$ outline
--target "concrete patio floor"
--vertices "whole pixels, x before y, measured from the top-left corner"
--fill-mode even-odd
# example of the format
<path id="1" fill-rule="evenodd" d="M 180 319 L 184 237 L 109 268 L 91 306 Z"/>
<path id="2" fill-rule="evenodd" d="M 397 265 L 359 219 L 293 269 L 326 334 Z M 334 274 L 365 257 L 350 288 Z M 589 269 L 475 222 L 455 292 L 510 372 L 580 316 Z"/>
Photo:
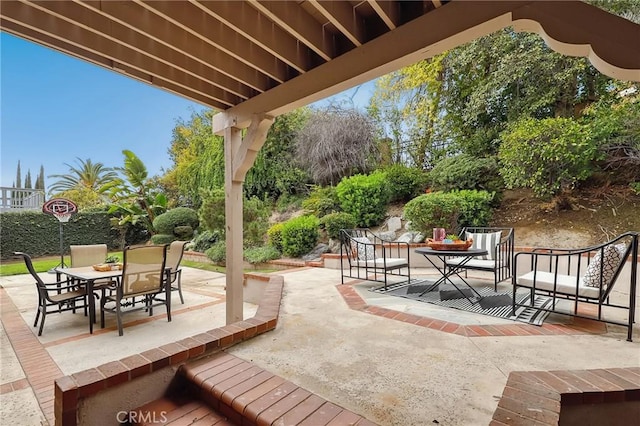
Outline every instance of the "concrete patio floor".
<path id="1" fill-rule="evenodd" d="M 449 309 L 401 298 L 369 292 L 370 283 L 356 282 L 340 286 L 340 271 L 321 268 L 301 268 L 277 272 L 284 277 L 284 291 L 277 329 L 227 349 L 230 353 L 253 363 L 380 425 L 488 425 L 511 371 L 586 369 L 640 366 L 640 326 L 634 328 L 634 342 L 626 342 L 626 331 L 623 327 L 552 317 L 545 328 Z M 2 302 L 0 424 L 40 425 L 53 423 L 53 380 L 57 377 L 84 370 L 223 325 L 225 318 L 224 275 L 184 267 L 183 280 L 184 306 L 174 292 L 173 321 L 168 324 L 161 308 L 151 319 L 142 313 L 125 316 L 124 337 L 118 337 L 114 318 L 109 318 L 106 328 L 89 335 L 87 319 L 80 313 L 53 314 L 48 317 L 42 337 L 32 325 L 36 300 L 32 279 L 25 275 L 0 278 L 0 294 Z M 412 276 L 433 275 L 433 269 L 412 270 Z M 245 304 L 245 317 L 253 315 L 256 305 Z M 95 424 L 114 424 L 116 420 L 104 419 Z"/>

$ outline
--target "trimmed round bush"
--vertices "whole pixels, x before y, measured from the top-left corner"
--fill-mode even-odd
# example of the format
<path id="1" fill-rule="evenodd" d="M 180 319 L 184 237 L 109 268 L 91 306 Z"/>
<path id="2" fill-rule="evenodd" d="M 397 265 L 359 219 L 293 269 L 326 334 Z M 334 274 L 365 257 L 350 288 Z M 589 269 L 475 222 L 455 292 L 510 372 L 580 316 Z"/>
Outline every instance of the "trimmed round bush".
<path id="1" fill-rule="evenodd" d="M 156 234 L 152 236 L 151 237 L 151 243 L 157 245 L 169 244 L 172 242 L 177 240 L 177 237 L 173 235 L 163 234 Z"/>
<path id="2" fill-rule="evenodd" d="M 356 227 L 356 222 L 355 218 L 351 214 L 343 212 L 339 212 L 326 215 L 320 219 L 320 223 L 327 233 L 328 237 L 332 239 L 340 239 L 340 229 L 352 229 Z"/>
<path id="3" fill-rule="evenodd" d="M 318 233 L 319 222 L 318 218 L 311 215 L 293 218 L 284 223 L 282 230 L 282 239 L 283 253 L 288 256 L 297 257 L 308 253 L 314 249 L 319 239 L 319 231 Z"/>
<path id="4" fill-rule="evenodd" d="M 315 186 L 307 198 L 302 201 L 302 206 L 308 213 L 320 218 L 330 213 L 340 211 L 340 204 L 335 187 L 331 186 L 321 187 Z"/>
<path id="5" fill-rule="evenodd" d="M 486 226 L 489 222 L 493 211 L 491 205 L 493 198 L 493 194 L 486 191 L 466 190 L 445 193 L 437 192 L 425 194 L 415 198 L 406 204 L 404 208 L 404 217 L 411 222 L 411 228 L 429 236 L 433 227 L 443 227 L 450 233 L 457 233 L 464 226 Z"/>
<path id="6" fill-rule="evenodd" d="M 403 165 L 393 165 L 384 170 L 391 195 L 390 202 L 401 201 L 406 202 L 423 193 L 427 186 L 426 183 L 427 174 L 420 169 L 407 167 Z"/>
<path id="7" fill-rule="evenodd" d="M 342 210 L 353 215 L 359 227 L 368 227 L 378 225 L 384 218 L 386 214 L 386 208 L 390 198 L 389 188 L 386 181 L 386 175 L 382 172 L 378 171 L 368 175 L 355 175 L 347 178 L 343 178 L 336 188 L 336 191 L 341 204 Z"/>
<path id="8" fill-rule="evenodd" d="M 199 220 L 197 212 L 195 210 L 185 207 L 177 207 L 166 212 L 156 217 L 153 222 L 153 226 L 158 234 L 164 234 L 178 236 L 181 238 L 190 239 L 193 237 L 193 231 L 199 227 Z M 176 234 L 176 227 L 184 227 L 180 229 L 181 235 Z M 185 227 L 190 227 L 191 231 L 189 232 Z"/>
<path id="9" fill-rule="evenodd" d="M 446 191 L 472 189 L 498 192 L 502 191 L 504 185 L 500 175 L 498 164 L 495 158 L 480 158 L 467 154 L 461 154 L 454 157 L 450 157 L 438 162 L 429 174 L 429 180 L 434 190 L 439 191 Z"/>
<path id="10" fill-rule="evenodd" d="M 267 232 L 268 243 L 272 246 L 277 250 L 281 252 L 283 251 L 282 242 L 282 230 L 285 223 L 277 223 L 270 227 Z"/>

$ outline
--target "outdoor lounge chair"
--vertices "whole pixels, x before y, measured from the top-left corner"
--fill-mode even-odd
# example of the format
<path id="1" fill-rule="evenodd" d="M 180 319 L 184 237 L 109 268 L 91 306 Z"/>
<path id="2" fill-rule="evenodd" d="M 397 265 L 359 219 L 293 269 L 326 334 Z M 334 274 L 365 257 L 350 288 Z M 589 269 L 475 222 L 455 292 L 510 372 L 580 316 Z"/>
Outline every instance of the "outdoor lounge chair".
<path id="1" fill-rule="evenodd" d="M 153 307 L 162 305 L 166 306 L 167 318 L 171 322 L 171 290 L 169 272 L 165 267 L 167 245 L 158 246 L 126 247 L 123 254 L 124 262 L 122 274 L 114 294 L 106 294 L 106 288 L 103 288 L 101 302 L 101 327 L 105 327 L 105 313 L 111 313 L 116 315 L 119 335 L 123 336 L 122 316 L 126 313 L 141 310 L 149 311 L 149 316 L 153 316 Z M 143 297 L 143 306 L 135 308 L 132 300 L 136 297 Z"/>
<path id="2" fill-rule="evenodd" d="M 170 277 L 171 281 L 170 283 L 172 291 L 177 290 L 182 304 L 184 304 L 184 300 L 181 287 L 181 274 L 180 263 L 182 259 L 185 247 L 188 242 L 186 241 L 173 241 L 168 248 L 166 258 L 166 267 L 170 269 Z"/>
<path id="3" fill-rule="evenodd" d="M 341 272 L 343 285 L 345 277 L 382 282 L 386 290 L 388 283 L 388 276 L 390 275 L 406 277 L 410 282 L 409 251 L 409 244 L 405 242 L 393 242 L 385 240 L 376 235 L 368 229 L 342 229 L 340 233 L 341 237 Z"/>
<path id="4" fill-rule="evenodd" d="M 514 295 L 520 286 L 530 289 L 532 297 L 538 292 L 552 297 L 551 309 L 535 308 L 546 311 L 626 326 L 628 331 L 627 340 L 632 341 L 632 328 L 634 320 L 636 295 L 639 233 L 635 232 L 627 232 L 603 244 L 580 249 L 537 248 L 529 252 L 520 252 L 515 255 L 514 264 L 513 289 Z M 629 299 L 625 305 L 611 300 L 613 288 L 628 260 L 630 260 L 629 283 Z M 604 317 L 603 308 L 614 308 L 627 311 L 627 321 L 622 321 Z M 579 309 L 582 303 L 597 305 L 597 314 L 589 316 L 585 309 Z M 534 307 L 528 304 L 519 304 L 513 297 L 513 310 L 519 307 Z M 572 302 L 569 308 L 559 303 L 563 299 Z M 526 264 L 528 270 L 523 270 Z"/>
<path id="5" fill-rule="evenodd" d="M 486 256 L 474 258 L 464 265 L 461 269 L 466 270 L 474 270 L 490 272 L 494 275 L 494 291 L 497 291 L 497 284 L 511 278 L 514 253 L 514 232 L 513 228 L 490 227 L 465 227 L 460 233 L 460 238 L 464 240 L 473 239 L 473 243 L 472 248 L 478 248 L 487 250 L 488 254 Z M 458 265 L 463 259 L 459 257 L 446 259 L 446 265 L 451 266 Z"/>
<path id="6" fill-rule="evenodd" d="M 84 308 L 84 314 L 87 315 L 87 294 L 85 288 L 74 284 L 70 284 L 65 281 L 60 281 L 52 283 L 45 283 L 36 272 L 33 266 L 30 256 L 21 252 L 15 252 L 14 255 L 22 257 L 29 272 L 35 280 L 38 293 L 38 306 L 33 327 L 37 326 L 41 314 L 42 317 L 37 335 L 41 337 L 47 313 L 59 313 L 71 310 L 75 313 L 75 309 Z"/>

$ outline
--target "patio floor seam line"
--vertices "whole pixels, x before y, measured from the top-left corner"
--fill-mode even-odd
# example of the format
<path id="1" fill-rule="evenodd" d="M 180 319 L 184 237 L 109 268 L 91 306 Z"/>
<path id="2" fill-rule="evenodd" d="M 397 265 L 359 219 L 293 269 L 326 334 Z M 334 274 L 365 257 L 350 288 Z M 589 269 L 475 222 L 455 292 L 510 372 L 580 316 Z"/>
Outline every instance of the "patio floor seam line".
<path id="1" fill-rule="evenodd" d="M 54 407 L 50 402 L 54 399 L 54 379 L 65 376 L 51 356 L 33 333 L 18 311 L 17 307 L 10 298 L 4 288 L 0 287 L 0 296 L 2 308 L 0 319 L 18 360 L 37 400 L 41 410 L 48 424 L 54 424 Z M 26 363 L 22 361 L 35 353 L 39 357 L 43 357 L 45 362 L 34 363 L 30 362 Z M 38 379 L 47 376 L 55 377 L 45 385 L 40 384 Z"/>

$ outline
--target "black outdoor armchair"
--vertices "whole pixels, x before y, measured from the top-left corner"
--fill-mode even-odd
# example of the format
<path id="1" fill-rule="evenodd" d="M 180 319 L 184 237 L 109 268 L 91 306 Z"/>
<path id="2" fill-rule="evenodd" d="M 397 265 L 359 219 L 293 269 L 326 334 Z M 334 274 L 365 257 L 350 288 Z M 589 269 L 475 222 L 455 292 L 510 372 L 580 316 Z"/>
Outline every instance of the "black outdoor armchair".
<path id="1" fill-rule="evenodd" d="M 513 310 L 522 307 L 531 308 L 535 294 L 544 294 L 553 299 L 549 309 L 535 308 L 550 312 L 595 320 L 627 327 L 627 340 L 632 341 L 632 328 L 634 321 L 637 284 L 638 246 L 639 236 L 638 232 L 627 232 L 607 242 L 589 247 L 576 249 L 538 248 L 531 251 L 516 253 L 514 261 L 513 292 L 514 296 L 520 287 L 531 291 L 530 304 L 518 303 L 513 297 Z M 612 299 L 612 291 L 624 267 L 629 265 L 629 299 L 624 303 Z M 626 311 L 626 321 L 606 316 L 605 308 Z M 597 305 L 597 312 L 593 315 L 579 308 L 581 303 Z M 561 304 L 562 300 L 569 300 L 569 306 Z"/>
<path id="2" fill-rule="evenodd" d="M 386 240 L 376 235 L 368 229 L 342 229 L 340 233 L 341 247 L 341 272 L 343 285 L 345 277 L 376 281 L 384 283 L 385 289 L 388 287 L 388 275 L 404 277 L 410 282 L 409 244 L 405 242 L 395 242 Z"/>
<path id="3" fill-rule="evenodd" d="M 41 316 L 40 326 L 37 334 L 41 337 L 46 317 L 50 313 L 59 313 L 67 311 L 75 311 L 80 308 L 84 309 L 85 317 L 87 314 L 87 293 L 85 287 L 65 280 L 51 283 L 46 283 L 39 277 L 34 268 L 32 262 L 31 257 L 25 253 L 15 251 L 14 255 L 22 257 L 29 272 L 35 280 L 38 294 L 38 305 L 35 319 L 33 327 L 36 327 Z"/>

